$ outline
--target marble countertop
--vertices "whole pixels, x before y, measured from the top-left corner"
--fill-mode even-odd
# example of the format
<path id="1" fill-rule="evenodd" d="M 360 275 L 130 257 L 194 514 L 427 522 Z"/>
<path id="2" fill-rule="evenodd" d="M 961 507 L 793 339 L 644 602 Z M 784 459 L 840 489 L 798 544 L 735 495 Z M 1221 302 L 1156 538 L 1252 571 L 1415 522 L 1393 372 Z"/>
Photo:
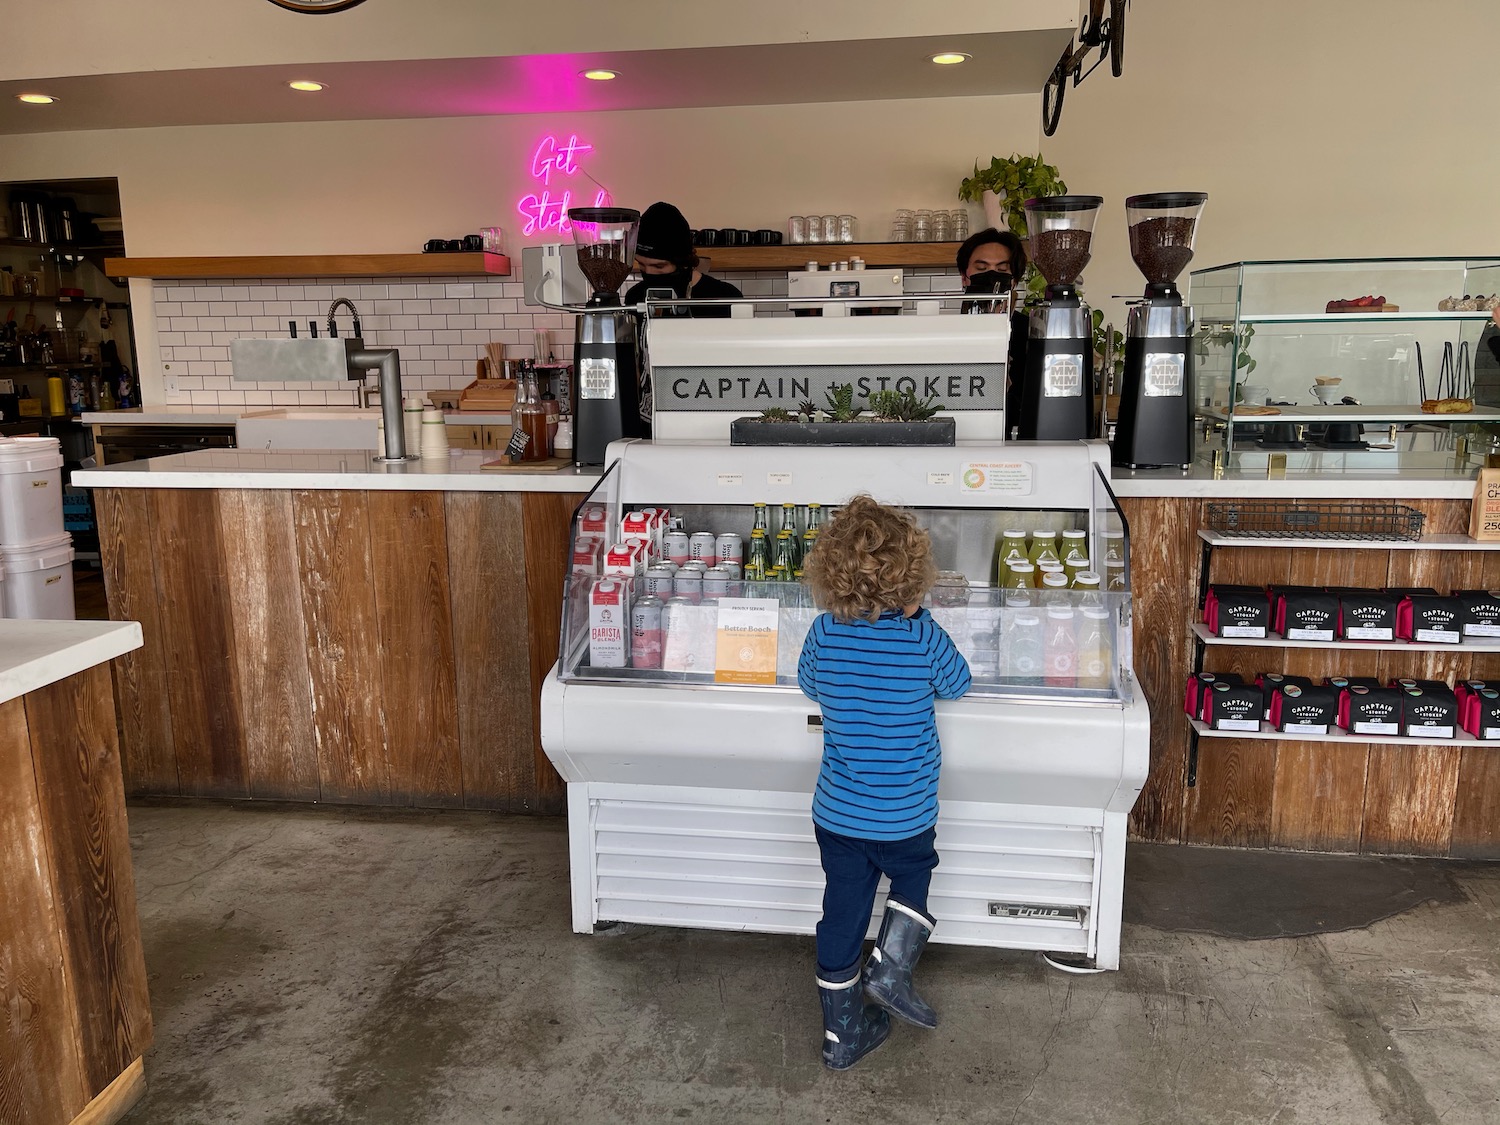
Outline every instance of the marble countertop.
<path id="1" fill-rule="evenodd" d="M 496 459 L 495 451 L 453 450 L 448 458 L 387 465 L 374 461 L 374 453 L 356 450 L 236 450 L 198 451 L 72 473 L 71 483 L 84 487 L 205 488 L 341 488 L 391 490 L 588 492 L 602 475 L 599 469 L 519 472 L 482 471 L 480 465 Z M 1407 469 L 1400 471 L 1289 471 L 1285 478 L 1268 479 L 1263 472 L 1214 474 L 1210 466 L 1199 465 L 1191 469 L 1115 470 L 1110 484 L 1120 497 L 1368 499 L 1470 499 L 1474 488 L 1474 475 L 1439 469 Z M 1024 458 L 1025 443 L 1011 443 L 1017 458 Z"/>
<path id="2" fill-rule="evenodd" d="M 0 702 L 5 702 L 143 646 L 141 624 L 134 622 L 31 620 L 0 620 Z"/>
<path id="3" fill-rule="evenodd" d="M 214 406 L 170 405 L 145 408 L 129 408 L 121 410 L 84 412 L 79 417 L 80 422 L 90 425 L 217 425 L 234 426 L 247 408 Z"/>
<path id="4" fill-rule="evenodd" d="M 372 452 L 353 450 L 265 451 L 233 450 L 204 450 L 73 472 L 70 483 L 82 487 L 268 489 L 332 489 L 434 491 L 589 492 L 598 481 L 602 470 L 567 468 L 551 471 L 483 471 L 480 465 L 497 459 L 496 451 L 452 450 L 447 458 L 418 460 L 399 464 L 379 464 Z"/>

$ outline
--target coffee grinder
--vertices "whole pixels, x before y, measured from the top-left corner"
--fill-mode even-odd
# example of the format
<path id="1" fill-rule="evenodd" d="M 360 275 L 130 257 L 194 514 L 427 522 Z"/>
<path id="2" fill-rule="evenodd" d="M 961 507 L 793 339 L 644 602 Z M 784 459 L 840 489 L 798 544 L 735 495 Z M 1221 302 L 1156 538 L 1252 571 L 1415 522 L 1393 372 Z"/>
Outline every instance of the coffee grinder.
<path id="1" fill-rule="evenodd" d="M 1190 466 L 1193 456 L 1193 391 L 1192 308 L 1184 305 L 1176 280 L 1192 259 L 1196 227 L 1208 195 L 1200 192 L 1167 192 L 1127 197 L 1126 206 L 1131 255 L 1147 281 L 1144 298 L 1129 309 L 1121 397 L 1112 453 L 1112 464 L 1124 467 Z"/>
<path id="2" fill-rule="evenodd" d="M 622 306 L 619 291 L 633 267 L 640 212 L 630 208 L 586 207 L 568 210 L 580 270 L 593 288 L 584 311 L 577 314 L 573 382 L 574 464 L 603 465 L 609 443 L 622 438 L 646 436 L 647 426 L 640 413 L 640 355 L 637 313 Z"/>
<path id="3" fill-rule="evenodd" d="M 1030 199 L 1025 202 L 1032 260 L 1047 281 L 1044 298 L 1030 309 L 1017 436 L 1023 440 L 1082 440 L 1092 436 L 1093 360 L 1093 334 L 1089 307 L 1081 301 L 1075 286 L 1081 271 L 1089 261 L 1093 226 L 1104 199 L 1090 195 L 1061 195 Z"/>

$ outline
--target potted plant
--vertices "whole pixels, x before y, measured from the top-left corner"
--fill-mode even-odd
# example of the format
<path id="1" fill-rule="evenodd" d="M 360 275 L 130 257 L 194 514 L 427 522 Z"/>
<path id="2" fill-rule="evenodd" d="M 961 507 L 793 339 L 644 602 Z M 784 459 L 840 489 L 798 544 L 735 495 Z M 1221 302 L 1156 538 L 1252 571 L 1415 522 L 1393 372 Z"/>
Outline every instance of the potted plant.
<path id="1" fill-rule="evenodd" d="M 1040 156 L 1025 156 L 1014 154 L 1009 158 L 992 157 L 988 167 L 982 169 L 976 160 L 972 175 L 962 180 L 959 189 L 959 199 L 982 204 L 988 226 L 1009 230 L 1024 241 L 1028 235 L 1024 204 L 1030 198 L 1067 193 L 1067 189 L 1056 167 L 1044 162 Z"/>
<path id="2" fill-rule="evenodd" d="M 872 391 L 865 407 L 856 405 L 854 384 L 835 384 L 826 391 L 826 404 L 820 421 L 811 401 L 799 403 L 797 413 L 782 407 L 770 407 L 757 416 L 735 419 L 731 424 L 731 444 L 769 446 L 954 446 L 956 426 L 953 419 L 935 417 L 944 408 L 933 399 L 919 400 L 912 389 Z"/>

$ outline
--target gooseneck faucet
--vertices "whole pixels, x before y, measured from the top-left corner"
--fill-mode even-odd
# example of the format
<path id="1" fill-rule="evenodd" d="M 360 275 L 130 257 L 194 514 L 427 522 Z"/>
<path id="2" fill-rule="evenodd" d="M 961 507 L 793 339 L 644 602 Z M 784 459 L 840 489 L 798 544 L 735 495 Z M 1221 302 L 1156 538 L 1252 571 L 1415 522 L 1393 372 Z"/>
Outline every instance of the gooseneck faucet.
<path id="1" fill-rule="evenodd" d="M 337 338 L 337 331 L 335 317 L 338 310 L 341 305 L 347 308 L 352 318 L 353 324 L 353 334 L 355 338 L 362 338 L 362 329 L 359 314 L 354 304 L 347 298 L 341 297 L 336 299 L 330 304 L 327 315 L 327 325 L 329 338 Z"/>

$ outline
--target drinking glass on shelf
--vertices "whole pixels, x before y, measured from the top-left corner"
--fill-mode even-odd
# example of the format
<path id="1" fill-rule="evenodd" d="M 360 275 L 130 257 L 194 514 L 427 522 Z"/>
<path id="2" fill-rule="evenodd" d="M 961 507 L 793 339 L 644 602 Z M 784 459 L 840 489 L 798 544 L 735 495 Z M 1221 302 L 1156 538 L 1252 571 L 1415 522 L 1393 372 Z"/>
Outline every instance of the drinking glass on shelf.
<path id="1" fill-rule="evenodd" d="M 898 209 L 893 217 L 891 229 L 891 242 L 896 243 L 910 242 L 911 234 L 912 212 L 908 209 Z"/>
<path id="2" fill-rule="evenodd" d="M 806 243 L 822 243 L 824 239 L 823 217 L 819 215 L 807 215 L 806 220 Z"/>
<path id="3" fill-rule="evenodd" d="M 932 240 L 938 242 L 947 242 L 950 238 L 949 212 L 945 210 L 941 210 L 933 212 L 932 235 Z"/>
<path id="4" fill-rule="evenodd" d="M 839 220 L 837 215 L 825 213 L 822 217 L 823 229 L 823 242 L 828 243 L 835 243 L 839 241 Z"/>
<path id="5" fill-rule="evenodd" d="M 495 226 L 488 226 L 480 229 L 483 253 L 503 254 L 503 231 L 501 227 Z"/>
<path id="6" fill-rule="evenodd" d="M 912 242 L 927 242 L 932 240 L 933 215 L 930 210 L 923 209 L 915 212 L 912 224 Z"/>
<path id="7" fill-rule="evenodd" d="M 964 241 L 970 236 L 968 213 L 966 209 L 959 208 L 950 211 L 950 236 L 955 241 Z"/>
<path id="8" fill-rule="evenodd" d="M 838 217 L 838 241 L 842 243 L 854 243 L 856 239 L 856 217 L 849 214 L 843 214 Z"/>
<path id="9" fill-rule="evenodd" d="M 808 222 L 806 216 L 795 215 L 788 218 L 789 244 L 804 244 L 808 242 Z"/>

